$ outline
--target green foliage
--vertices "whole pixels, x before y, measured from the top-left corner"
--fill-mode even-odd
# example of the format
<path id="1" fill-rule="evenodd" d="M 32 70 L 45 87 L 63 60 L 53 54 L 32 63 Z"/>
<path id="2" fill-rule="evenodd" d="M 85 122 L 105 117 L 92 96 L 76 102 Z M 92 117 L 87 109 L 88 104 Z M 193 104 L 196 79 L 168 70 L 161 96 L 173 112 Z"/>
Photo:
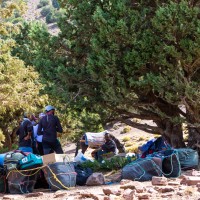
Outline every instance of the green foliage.
<path id="1" fill-rule="evenodd" d="M 53 7 L 59 9 L 60 7 L 58 0 L 52 0 L 52 3 Z"/>
<path id="2" fill-rule="evenodd" d="M 37 8 L 41 8 L 45 6 L 49 5 L 49 0 L 40 0 L 39 4 L 38 4 Z"/>
<path id="3" fill-rule="evenodd" d="M 48 13 L 46 17 L 46 22 L 47 24 L 52 23 L 53 23 L 57 22 L 59 14 L 57 12 L 53 11 L 53 12 Z"/>
<path id="4" fill-rule="evenodd" d="M 42 16 L 44 17 L 53 12 L 53 11 L 52 7 L 48 6 L 44 6 L 46 7 L 42 8 L 41 13 Z"/>
<path id="5" fill-rule="evenodd" d="M 1 102 L 0 109 L 0 128 L 5 136 L 5 144 L 9 149 L 11 140 L 10 135 L 11 131 L 16 125 L 18 121 L 21 117 L 24 110 L 29 111 L 33 111 L 37 110 L 39 106 L 44 106 L 46 96 L 39 95 L 40 90 L 42 89 L 42 85 L 39 81 L 39 76 L 37 72 L 30 66 L 26 68 L 23 61 L 17 57 L 12 55 L 12 51 L 16 43 L 14 39 L 14 35 L 19 34 L 20 30 L 18 25 L 11 22 L 14 13 L 19 12 L 24 9 L 24 4 L 17 1 L 9 4 L 3 8 L 0 8 L 0 19 L 1 17 L 0 30 L 1 35 L 0 42 L 0 47 L 1 51 L 0 56 L 0 78 L 1 82 L 0 89 L 1 96 L 0 97 Z"/>
<path id="6" fill-rule="evenodd" d="M 199 5 L 194 1 L 173 1 L 169 0 L 156 2 L 148 0 L 135 1 L 133 6 L 132 1 L 126 0 L 95 1 L 81 0 L 60 0 L 60 6 L 65 11 L 58 23 L 61 31 L 58 37 L 51 36 L 43 30 L 39 31 L 38 27 L 26 30 L 24 35 L 31 39 L 26 42 L 25 47 L 21 46 L 18 52 L 27 63 L 34 64 L 47 84 L 48 90 L 51 94 L 73 110 L 78 118 L 83 109 L 88 113 L 97 113 L 100 117 L 99 123 L 104 125 L 113 120 L 119 120 L 129 125 L 151 133 L 163 134 L 177 147 L 183 146 L 182 137 L 182 125 L 183 121 L 189 126 L 189 130 L 194 129 L 199 133 L 200 111 L 199 68 L 200 46 L 200 32 Z M 145 120 L 153 120 L 156 125 L 141 124 L 132 120 L 134 118 Z M 25 41 L 20 41 L 22 45 Z M 185 109 L 180 109 L 181 105 Z"/>
<path id="7" fill-rule="evenodd" d="M 121 169 L 126 165 L 131 162 L 135 160 L 137 158 L 135 157 L 125 157 L 115 156 L 110 159 L 106 159 L 101 162 L 101 163 L 95 160 L 93 161 L 89 161 L 91 160 L 86 161 L 81 164 L 82 167 L 85 168 L 89 167 L 90 168 L 95 172 L 101 171 L 103 170 L 107 171 Z"/>

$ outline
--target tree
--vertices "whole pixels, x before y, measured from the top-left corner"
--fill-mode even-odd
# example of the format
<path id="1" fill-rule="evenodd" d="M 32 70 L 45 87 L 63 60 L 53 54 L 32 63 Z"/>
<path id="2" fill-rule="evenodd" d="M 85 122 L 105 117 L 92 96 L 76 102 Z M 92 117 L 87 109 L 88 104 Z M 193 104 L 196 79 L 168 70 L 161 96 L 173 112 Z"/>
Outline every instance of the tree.
<path id="1" fill-rule="evenodd" d="M 181 0 L 177 1 L 163 0 L 156 1 L 148 0 L 133 1 L 129 0 L 115 0 L 103 1 L 85 0 L 81 1 L 75 0 L 60 0 L 60 7 L 66 10 L 66 15 L 58 22 L 61 32 L 57 38 L 49 36 L 49 40 L 54 42 L 50 44 L 51 56 L 45 52 L 45 59 L 49 65 L 44 67 L 40 64 L 36 65 L 38 70 L 47 80 L 51 82 L 52 90 L 61 101 L 70 102 L 71 107 L 79 111 L 83 109 L 91 113 L 98 113 L 101 117 L 101 123 L 105 124 L 113 120 L 119 120 L 147 132 L 164 135 L 174 147 L 184 146 L 183 139 L 183 123 L 187 125 L 190 138 L 189 145 L 194 147 L 200 139 L 200 132 L 199 128 L 200 114 L 199 67 L 200 40 L 199 33 L 199 1 L 189 1 Z M 140 124 L 134 119 L 152 120 L 156 125 Z M 42 47 L 43 43 L 38 46 Z M 52 64 L 55 60 L 56 64 Z"/>
<path id="2" fill-rule="evenodd" d="M 17 1 L 13 3 L 8 2 L 5 6 L 0 8 L 0 50 L 0 81 L 1 79 L 0 88 L 0 102 L 1 100 L 0 109 L 0 128 L 5 136 L 5 146 L 11 148 L 11 135 L 13 128 L 17 126 L 20 119 L 24 111 L 35 111 L 45 103 L 46 96 L 39 96 L 39 92 L 42 88 L 42 86 L 39 82 L 38 75 L 31 66 L 26 68 L 23 61 L 14 56 L 11 55 L 11 51 L 15 45 L 15 41 L 11 36 L 18 33 L 19 29 L 17 24 L 12 24 L 9 20 L 13 14 L 16 9 L 20 11 L 24 8 L 24 5 L 19 2 L 21 1 Z"/>

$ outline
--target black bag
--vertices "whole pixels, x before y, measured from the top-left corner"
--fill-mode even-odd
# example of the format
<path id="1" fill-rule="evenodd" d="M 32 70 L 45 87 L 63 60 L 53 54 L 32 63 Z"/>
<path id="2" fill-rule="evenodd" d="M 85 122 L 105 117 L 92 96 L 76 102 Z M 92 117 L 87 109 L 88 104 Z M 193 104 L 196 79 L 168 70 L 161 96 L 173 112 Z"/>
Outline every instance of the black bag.
<path id="1" fill-rule="evenodd" d="M 176 149 L 176 150 L 178 154 L 179 159 L 181 167 L 181 169 L 186 170 L 197 168 L 199 163 L 199 156 L 197 151 L 189 148 L 179 148 L 181 149 Z"/>
<path id="2" fill-rule="evenodd" d="M 93 171 L 91 168 L 83 168 L 79 165 L 78 165 L 76 166 L 75 167 L 75 172 L 77 173 L 76 182 L 77 185 L 81 186 L 85 185 L 87 180 L 90 175 L 92 175 Z"/>
<path id="3" fill-rule="evenodd" d="M 172 177 L 176 178 L 174 177 L 179 177 L 181 172 L 181 168 L 180 163 L 178 157 L 177 151 L 175 150 L 167 150 L 163 152 L 162 151 L 163 156 L 162 161 L 162 171 L 164 176 L 168 178 Z"/>
<path id="4" fill-rule="evenodd" d="M 45 177 L 48 183 L 51 190 L 54 190 L 67 189 L 70 187 L 74 187 L 76 184 L 76 174 L 73 163 L 56 162 L 58 163 L 49 164 L 44 168 L 43 169 Z"/>
<path id="5" fill-rule="evenodd" d="M 6 175 L 0 175 L 0 193 L 7 193 L 8 192 L 8 188 L 7 184 Z"/>
<path id="6" fill-rule="evenodd" d="M 34 170 L 26 171 L 20 170 L 22 171 L 14 170 L 9 172 L 7 176 L 8 182 L 8 188 L 10 193 L 13 194 L 21 194 L 34 192 L 33 191 L 35 185 L 39 170 Z"/>
<path id="7" fill-rule="evenodd" d="M 159 166 L 153 160 L 153 158 L 149 158 L 147 157 L 145 158 L 139 159 L 130 163 L 131 164 L 126 165 L 122 170 L 122 179 L 126 179 L 136 181 L 147 181 L 152 180 L 152 177 L 155 176 L 162 176 L 162 171 Z"/>
<path id="8" fill-rule="evenodd" d="M 5 171 L 10 171 L 18 168 L 19 162 L 20 160 L 26 156 L 26 154 L 22 151 L 18 150 L 14 150 L 16 151 L 9 152 L 5 155 L 4 160 L 4 167 Z"/>

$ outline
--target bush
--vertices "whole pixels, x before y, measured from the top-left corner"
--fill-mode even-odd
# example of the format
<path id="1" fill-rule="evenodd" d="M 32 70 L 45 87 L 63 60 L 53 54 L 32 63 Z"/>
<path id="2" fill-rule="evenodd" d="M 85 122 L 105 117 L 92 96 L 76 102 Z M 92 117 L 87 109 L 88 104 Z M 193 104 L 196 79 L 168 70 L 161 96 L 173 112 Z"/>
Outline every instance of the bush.
<path id="1" fill-rule="evenodd" d="M 49 13 L 46 17 L 46 23 L 54 23 L 58 21 L 58 19 L 62 17 L 63 13 L 63 12 L 58 11 L 54 10 L 51 10 L 53 11 Z"/>
<path id="2" fill-rule="evenodd" d="M 131 127 L 130 126 L 126 126 L 125 128 L 124 126 L 123 133 L 127 133 L 131 131 Z"/>
<path id="3" fill-rule="evenodd" d="M 125 137 L 121 140 L 124 142 L 130 141 L 131 138 L 128 136 Z"/>
<path id="4" fill-rule="evenodd" d="M 49 6 L 44 7 L 41 11 L 41 15 L 44 17 L 46 17 L 49 13 L 53 12 L 52 8 Z"/>
<path id="5" fill-rule="evenodd" d="M 57 0 L 52 0 L 52 3 L 53 7 L 59 9 L 60 8 L 59 4 Z"/>
<path id="6" fill-rule="evenodd" d="M 37 8 L 39 8 L 49 5 L 49 0 L 40 0 L 39 4 L 38 4 Z"/>

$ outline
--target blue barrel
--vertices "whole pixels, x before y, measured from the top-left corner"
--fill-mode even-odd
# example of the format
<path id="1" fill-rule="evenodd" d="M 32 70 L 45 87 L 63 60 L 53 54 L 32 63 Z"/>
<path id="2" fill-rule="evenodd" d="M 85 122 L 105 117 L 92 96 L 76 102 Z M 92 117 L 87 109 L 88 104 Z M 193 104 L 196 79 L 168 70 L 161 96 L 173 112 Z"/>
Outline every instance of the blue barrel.
<path id="1" fill-rule="evenodd" d="M 3 166 L 4 162 L 4 160 L 6 153 L 4 154 L 0 154 L 0 166 Z"/>

